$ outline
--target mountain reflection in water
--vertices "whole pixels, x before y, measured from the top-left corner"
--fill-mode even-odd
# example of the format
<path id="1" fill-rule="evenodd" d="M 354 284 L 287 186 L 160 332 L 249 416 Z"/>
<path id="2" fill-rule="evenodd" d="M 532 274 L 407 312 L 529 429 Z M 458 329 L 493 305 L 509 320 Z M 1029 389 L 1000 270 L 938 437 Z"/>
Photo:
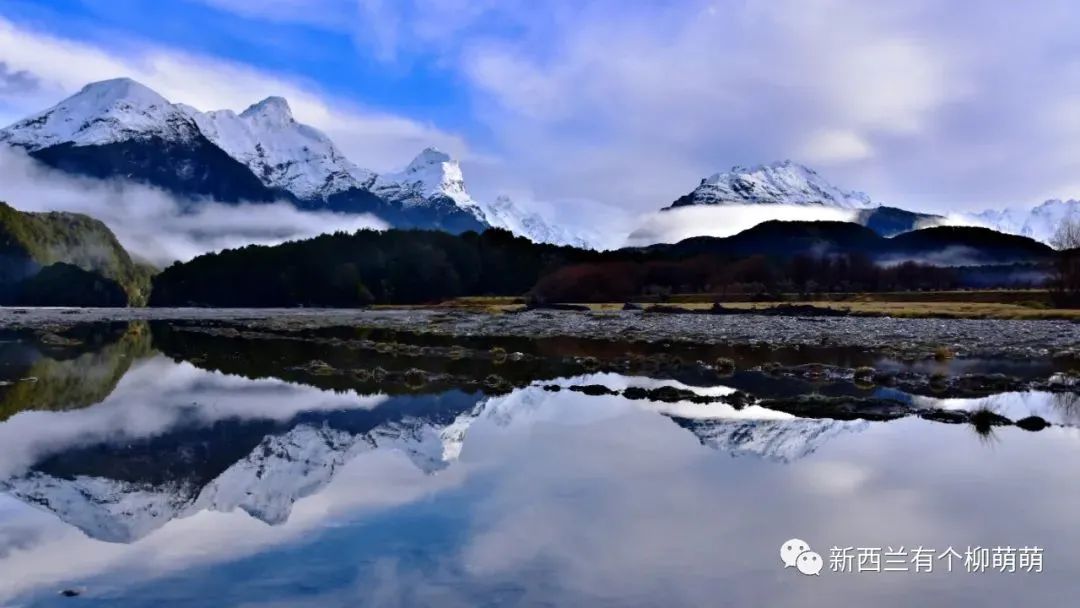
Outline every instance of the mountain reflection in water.
<path id="1" fill-rule="evenodd" d="M 1012 392 L 975 398 L 904 397 L 920 407 L 952 411 L 990 409 L 1015 420 L 1035 413 L 1055 425 L 1037 434 L 1005 426 L 988 445 L 965 426 L 908 418 L 887 422 L 803 417 L 734 399 L 740 391 L 723 385 L 696 386 L 671 377 L 600 372 L 569 375 L 533 363 L 509 386 L 445 381 L 383 391 L 312 367 L 298 372 L 292 349 L 275 342 L 279 352 L 240 340 L 185 351 L 183 335 L 133 324 L 69 336 L 9 336 L 0 346 L 2 370 L 0 440 L 0 606 L 64 603 L 57 591 L 74 588 L 82 601 L 104 605 L 232 605 L 282 602 L 291 605 L 530 605 L 534 604 L 689 605 L 826 605 L 866 600 L 896 606 L 977 597 L 985 606 L 1048 601 L 1070 588 L 1080 557 L 1066 550 L 1080 541 L 1071 516 L 1080 505 L 1080 471 L 1065 464 L 1080 454 L 1074 393 Z M 780 569 L 775 546 L 794 535 L 807 540 L 824 555 L 829 546 L 1014 544 L 1047 546 L 1047 570 L 1034 581 L 989 574 L 896 575 L 887 582 L 908 594 L 884 599 L 874 578 L 824 573 L 820 580 L 804 580 Z M 318 351 L 335 365 L 357 354 Z M 732 382 L 746 386 L 764 382 L 746 375 Z M 403 365 L 384 356 L 387 373 Z"/>

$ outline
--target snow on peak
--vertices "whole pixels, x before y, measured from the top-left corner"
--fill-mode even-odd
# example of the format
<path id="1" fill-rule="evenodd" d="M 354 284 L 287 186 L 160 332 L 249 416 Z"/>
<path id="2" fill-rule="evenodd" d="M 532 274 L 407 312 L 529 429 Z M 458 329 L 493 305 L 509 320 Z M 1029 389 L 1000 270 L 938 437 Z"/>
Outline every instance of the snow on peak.
<path id="1" fill-rule="evenodd" d="M 271 96 L 249 107 L 241 113 L 242 117 L 252 120 L 263 120 L 275 122 L 281 124 L 288 124 L 294 121 L 289 103 L 283 98 L 278 96 Z"/>
<path id="2" fill-rule="evenodd" d="M 427 147 L 418 154 L 409 165 L 408 169 L 416 170 L 425 167 L 445 163 L 451 163 L 458 164 L 449 155 L 434 147 Z"/>
<path id="3" fill-rule="evenodd" d="M 562 226 L 554 225 L 543 218 L 540 214 L 524 210 L 518 206 L 506 195 L 500 195 L 491 203 L 480 205 L 490 226 L 507 230 L 517 235 L 525 237 L 535 242 L 559 245 L 569 245 L 581 248 L 589 248 L 591 239 L 579 234 L 574 234 Z"/>
<path id="4" fill-rule="evenodd" d="M 119 78 L 88 84 L 78 92 L 45 111 L 15 123 L 0 132 L 0 140 L 32 150 L 38 150 L 59 144 L 70 143 L 78 146 L 101 145 L 134 139 L 144 139 L 156 136 L 169 140 L 186 140 L 196 135 L 197 131 L 186 111 L 182 107 L 172 104 L 151 89 L 129 78 Z"/>
<path id="5" fill-rule="evenodd" d="M 168 105 L 168 101 L 150 88 L 130 78 L 123 77 L 86 84 L 73 98 L 95 101 L 101 108 L 106 108 L 119 101 L 127 101 L 133 104 L 145 106 L 160 105 Z"/>
<path id="6" fill-rule="evenodd" d="M 169 141 L 188 141 L 201 135 L 236 160 L 248 166 L 265 185 L 289 191 L 302 200 L 318 200 L 351 188 L 371 186 L 374 174 L 351 163 L 322 132 L 296 121 L 286 100 L 280 97 L 269 97 L 251 106 L 238 115 L 230 110 L 203 112 L 186 105 L 172 103 L 148 87 L 128 78 L 120 78 L 90 84 L 52 108 L 0 131 L 0 140 L 34 150 L 67 143 L 83 146 L 99 145 L 156 137 Z"/>
<path id="7" fill-rule="evenodd" d="M 420 152 L 402 171 L 383 174 L 376 179 L 373 188 L 375 193 L 400 202 L 406 207 L 426 204 L 432 200 L 445 197 L 450 199 L 458 206 L 467 209 L 477 209 L 477 204 L 466 190 L 463 176 L 459 163 L 447 154 L 433 147 L 429 147 Z"/>
<path id="8" fill-rule="evenodd" d="M 325 134 L 314 128 L 295 121 L 287 102 L 281 97 L 269 97 L 248 108 L 238 115 L 229 110 L 201 113 L 194 111 L 192 116 L 205 136 L 232 157 L 249 167 L 265 185 L 289 191 L 302 200 L 318 200 L 348 189 L 367 187 L 374 178 L 373 173 L 359 167 L 347 159 Z"/>
<path id="9" fill-rule="evenodd" d="M 748 167 L 735 166 L 728 172 L 714 174 L 704 179 L 694 191 L 676 201 L 671 207 L 691 205 L 757 204 L 818 205 L 855 209 L 872 207 L 871 198 L 863 192 L 845 191 L 831 184 L 814 170 L 789 160 Z"/>

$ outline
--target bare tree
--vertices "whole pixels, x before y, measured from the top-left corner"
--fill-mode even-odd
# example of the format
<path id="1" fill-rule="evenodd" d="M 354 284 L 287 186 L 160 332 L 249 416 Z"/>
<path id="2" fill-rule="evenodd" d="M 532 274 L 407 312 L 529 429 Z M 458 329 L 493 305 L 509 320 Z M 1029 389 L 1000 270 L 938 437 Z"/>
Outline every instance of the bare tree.
<path id="1" fill-rule="evenodd" d="M 1053 282 L 1054 300 L 1059 307 L 1080 307 L 1080 218 L 1075 214 L 1071 214 L 1062 221 L 1050 243 L 1058 250 L 1056 264 L 1056 275 Z"/>
<path id="2" fill-rule="evenodd" d="M 1051 239 L 1051 245 L 1059 250 L 1067 250 L 1080 248 L 1080 218 L 1074 213 L 1067 216 L 1058 227 L 1054 235 Z"/>

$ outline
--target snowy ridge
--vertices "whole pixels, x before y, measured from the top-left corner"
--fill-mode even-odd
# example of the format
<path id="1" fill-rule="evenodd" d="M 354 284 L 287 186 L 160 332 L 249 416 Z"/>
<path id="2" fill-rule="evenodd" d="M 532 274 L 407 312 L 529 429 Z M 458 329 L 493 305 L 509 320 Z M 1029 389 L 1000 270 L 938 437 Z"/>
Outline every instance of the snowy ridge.
<path id="1" fill-rule="evenodd" d="M 199 129 L 184 108 L 173 104 L 147 87 L 127 77 L 88 84 L 77 93 L 45 111 L 18 122 L 0 132 L 0 141 L 21 146 L 33 151 L 68 143 L 78 146 L 104 145 L 134 139 L 160 138 L 173 141 L 186 141 L 198 135 Z"/>
<path id="2" fill-rule="evenodd" d="M 365 188 L 371 184 L 375 174 L 355 165 L 344 156 L 327 136 L 317 129 L 295 121 L 286 100 L 279 97 L 270 97 L 253 105 L 237 116 L 231 109 L 202 113 L 190 107 L 183 106 L 206 137 L 232 157 L 249 167 L 255 175 L 267 185 L 289 191 L 302 200 L 318 200 L 352 188 Z"/>
<path id="3" fill-rule="evenodd" d="M 535 242 L 559 245 L 567 245 L 582 248 L 590 248 L 597 239 L 580 234 L 575 234 L 563 227 L 548 223 L 539 213 L 523 211 L 508 196 L 499 196 L 491 203 L 483 206 L 483 211 L 489 225 L 507 230 L 517 235 L 526 237 Z"/>
<path id="4" fill-rule="evenodd" d="M 1051 199 L 1030 209 L 1014 207 L 997 210 L 987 210 L 970 215 L 974 222 L 1002 232 L 1025 236 L 1049 244 L 1052 240 L 1059 226 L 1067 219 L 1080 222 L 1080 200 L 1071 199 L 1067 200 Z"/>
<path id="5" fill-rule="evenodd" d="M 873 206 L 870 197 L 863 192 L 845 191 L 831 184 L 813 170 L 789 160 L 749 167 L 735 166 L 729 172 L 715 174 L 702 180 L 698 187 L 690 193 L 673 203 L 672 207 L 692 205 L 756 204 L 815 205 L 833 206 L 848 209 L 861 209 Z"/>

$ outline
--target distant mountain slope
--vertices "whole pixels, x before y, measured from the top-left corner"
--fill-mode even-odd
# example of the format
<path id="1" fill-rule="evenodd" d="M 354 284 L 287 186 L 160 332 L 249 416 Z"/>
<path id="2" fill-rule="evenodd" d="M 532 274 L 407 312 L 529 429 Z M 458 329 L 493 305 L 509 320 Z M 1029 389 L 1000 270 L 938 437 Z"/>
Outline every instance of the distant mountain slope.
<path id="1" fill-rule="evenodd" d="M 1050 243 L 1060 225 L 1067 219 L 1080 222 L 1080 200 L 1071 199 L 1067 200 L 1052 199 L 1032 208 L 1021 208 L 1017 207 L 979 212 L 971 215 L 974 220 L 998 231 L 1026 236 L 1045 243 Z"/>
<path id="2" fill-rule="evenodd" d="M 60 212 L 36 213 L 19 211 L 0 201 L 0 290 L 11 296 L 19 283 L 34 277 L 45 268 L 61 262 L 101 276 L 118 284 L 126 294 L 128 304 L 143 305 L 149 297 L 150 278 L 154 270 L 148 266 L 135 262 L 104 223 L 83 214 Z M 55 284 L 54 288 L 64 288 L 64 284 Z M 81 286 L 66 286 L 82 290 Z M 75 276 L 68 272 L 62 276 Z M 49 302 L 34 302 L 41 305 Z M 37 285 L 42 289 L 49 286 Z"/>
<path id="3" fill-rule="evenodd" d="M 1054 255 L 1052 248 L 1029 237 L 1002 233 L 986 228 L 962 226 L 939 226 L 904 233 L 891 238 L 888 252 L 894 255 L 909 255 L 922 258 L 933 253 L 958 258 L 955 260 L 943 259 L 939 262 L 947 265 L 958 264 L 973 264 L 1006 263 L 1048 259 Z"/>

